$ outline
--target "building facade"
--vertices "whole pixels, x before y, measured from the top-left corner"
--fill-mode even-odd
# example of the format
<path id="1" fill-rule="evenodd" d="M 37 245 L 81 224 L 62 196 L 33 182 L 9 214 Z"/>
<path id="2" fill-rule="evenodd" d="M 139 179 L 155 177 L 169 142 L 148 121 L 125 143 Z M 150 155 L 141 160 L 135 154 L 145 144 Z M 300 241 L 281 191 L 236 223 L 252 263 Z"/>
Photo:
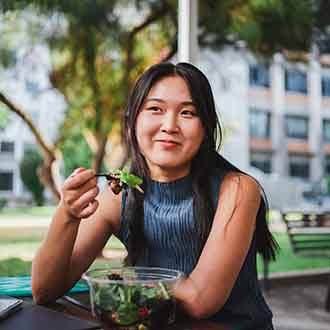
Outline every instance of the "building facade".
<path id="1" fill-rule="evenodd" d="M 296 178 L 301 181 L 316 182 L 330 174 L 330 61 L 329 57 L 324 56 L 317 60 L 311 59 L 301 62 L 288 61 L 280 54 L 276 54 L 269 62 L 262 62 L 243 48 L 226 48 L 219 53 L 215 53 L 205 50 L 201 51 L 199 65 L 210 79 L 224 132 L 224 140 L 222 153 L 237 165 L 246 170 L 252 166 L 267 174 L 275 173 L 282 177 Z"/>
<path id="2" fill-rule="evenodd" d="M 267 173 L 275 172 L 282 176 L 294 177 L 313 182 L 318 182 L 330 173 L 330 61 L 326 56 L 318 60 L 310 59 L 303 63 L 295 63 L 287 61 L 283 56 L 276 54 L 270 65 L 249 61 L 249 82 L 248 93 L 249 115 L 249 163 Z"/>

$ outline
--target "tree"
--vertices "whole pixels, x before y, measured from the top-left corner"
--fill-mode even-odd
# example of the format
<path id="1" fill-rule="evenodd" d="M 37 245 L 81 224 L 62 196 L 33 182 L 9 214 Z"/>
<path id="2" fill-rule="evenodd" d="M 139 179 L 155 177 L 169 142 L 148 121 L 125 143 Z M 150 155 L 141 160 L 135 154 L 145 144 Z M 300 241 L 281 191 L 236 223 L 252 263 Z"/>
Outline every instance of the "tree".
<path id="1" fill-rule="evenodd" d="M 53 62 L 53 69 L 50 75 L 50 80 L 54 88 L 58 89 L 64 96 L 68 105 L 68 110 L 57 145 L 52 145 L 47 144 L 26 113 L 11 101 L 4 93 L 0 93 L 0 101 L 24 120 L 31 130 L 43 152 L 47 170 L 44 175 L 48 174 L 48 180 L 43 180 L 55 189 L 55 184 L 51 183 L 52 173 L 52 165 L 56 158 L 57 147 L 69 136 L 71 131 L 79 129 L 82 133 L 92 152 L 93 156 L 92 166 L 97 172 L 100 168 L 107 148 L 108 139 L 111 135 L 121 145 L 120 125 L 131 84 L 136 78 L 147 66 L 160 60 L 159 53 L 168 44 L 173 16 L 170 6 L 164 1 L 157 4 L 151 1 L 138 1 L 133 9 L 133 13 L 139 5 L 142 9 L 137 22 L 124 22 L 125 1 L 100 1 L 96 2 L 88 0 L 78 2 L 74 1 L 23 1 L 3 2 L 3 9 L 9 10 L 25 8 L 29 4 L 42 15 L 46 15 L 58 23 L 45 40 L 48 44 L 52 52 Z"/>
<path id="2" fill-rule="evenodd" d="M 65 177 L 71 174 L 75 168 L 81 167 L 90 168 L 91 166 L 92 153 L 88 145 L 82 135 L 80 131 L 74 130 L 68 138 L 62 143 L 60 147 L 63 157 L 63 173 Z"/>
<path id="3" fill-rule="evenodd" d="M 122 148 L 121 122 L 130 88 L 138 75 L 150 64 L 170 58 L 176 51 L 177 30 L 176 15 L 177 1 L 173 0 L 97 0 L 3 0 L 0 5 L 2 12 L 26 10 L 37 12 L 42 18 L 47 17 L 51 27 L 44 34 L 44 40 L 51 50 L 53 61 L 53 69 L 50 75 L 51 84 L 65 96 L 68 108 L 60 139 L 53 145 L 47 144 L 28 118 L 24 111 L 13 104 L 9 97 L 0 92 L 0 100 L 25 121 L 35 136 L 44 156 L 44 182 L 48 185 L 57 197 L 52 171 L 59 147 L 72 131 L 80 130 L 92 153 L 92 168 L 99 170 L 104 159 L 109 159 L 109 152 L 114 155 L 116 147 Z M 282 49 L 297 50 L 308 50 L 312 42 L 316 42 L 315 31 L 319 31 L 318 36 L 327 32 L 330 18 L 323 11 L 328 8 L 327 1 L 305 0 L 225 0 L 221 1 L 205 0 L 200 2 L 199 37 L 200 45 L 217 48 L 245 39 L 251 49 L 262 54 L 269 55 Z M 2 49 L 2 63 L 14 63 L 15 57 L 10 51 Z M 107 144 L 111 137 L 113 143 Z M 38 28 L 43 30 L 42 23 Z M 125 162 L 125 157 L 119 161 Z"/>
<path id="4" fill-rule="evenodd" d="M 39 168 L 42 163 L 42 158 L 38 151 L 33 149 L 29 149 L 25 151 L 25 152 L 22 160 L 20 164 L 20 172 L 21 178 L 25 186 L 31 193 L 35 202 L 38 206 L 42 206 L 44 203 L 44 197 L 43 193 L 44 191 L 44 187 L 40 181 L 37 173 Z"/>

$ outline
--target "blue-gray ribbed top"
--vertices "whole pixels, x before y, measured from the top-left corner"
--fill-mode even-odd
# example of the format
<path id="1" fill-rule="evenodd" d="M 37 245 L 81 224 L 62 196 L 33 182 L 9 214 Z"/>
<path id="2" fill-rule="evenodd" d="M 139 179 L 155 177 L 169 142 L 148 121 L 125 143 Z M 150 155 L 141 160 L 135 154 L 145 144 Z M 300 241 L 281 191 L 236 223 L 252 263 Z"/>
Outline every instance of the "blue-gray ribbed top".
<path id="1" fill-rule="evenodd" d="M 139 260 L 137 265 L 144 266 L 162 267 L 180 270 L 187 274 L 193 270 L 199 258 L 198 245 L 198 236 L 194 227 L 192 182 L 191 175 L 174 181 L 166 183 L 149 180 L 144 197 L 144 230 L 147 246 L 147 251 Z M 258 283 L 256 268 L 256 250 L 254 238 L 246 258 L 230 296 L 222 309 L 213 318 L 230 322 L 239 320 L 258 329 L 259 323 L 262 330 L 271 325 L 272 314 L 265 302 Z M 119 238 L 127 248 L 128 225 L 124 215 L 124 210 L 126 203 L 126 196 L 124 192 L 122 203 L 122 214 Z M 218 201 L 218 194 L 223 175 L 219 174 L 212 177 L 212 188 L 213 204 L 216 208 Z"/>

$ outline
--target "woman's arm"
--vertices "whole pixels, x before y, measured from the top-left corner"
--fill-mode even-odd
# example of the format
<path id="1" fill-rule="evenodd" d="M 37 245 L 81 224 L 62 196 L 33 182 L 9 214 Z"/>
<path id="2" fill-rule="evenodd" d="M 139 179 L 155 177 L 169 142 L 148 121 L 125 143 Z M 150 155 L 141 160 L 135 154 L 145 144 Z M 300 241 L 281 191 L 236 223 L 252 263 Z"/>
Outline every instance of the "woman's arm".
<path id="1" fill-rule="evenodd" d="M 62 295 L 73 286 L 76 281 L 80 279 L 81 275 L 89 266 L 100 252 L 110 236 L 116 229 L 116 223 L 119 223 L 120 211 L 120 195 L 114 195 L 108 188 L 97 197 L 98 189 L 93 170 L 80 169 L 64 183 L 61 195 L 61 200 L 53 218 L 47 234 L 33 261 L 32 270 L 32 291 L 35 302 L 41 304 L 55 299 Z"/>
<path id="2" fill-rule="evenodd" d="M 190 275 L 179 283 L 174 292 L 177 298 L 186 312 L 196 318 L 204 318 L 209 316 L 220 310 L 228 298 L 237 278 L 248 252 L 252 239 L 255 228 L 257 214 L 261 198 L 259 187 L 257 183 L 249 176 L 236 173 L 229 173 L 225 178 L 219 193 L 219 201 L 211 230 L 199 260 L 195 268 Z"/>

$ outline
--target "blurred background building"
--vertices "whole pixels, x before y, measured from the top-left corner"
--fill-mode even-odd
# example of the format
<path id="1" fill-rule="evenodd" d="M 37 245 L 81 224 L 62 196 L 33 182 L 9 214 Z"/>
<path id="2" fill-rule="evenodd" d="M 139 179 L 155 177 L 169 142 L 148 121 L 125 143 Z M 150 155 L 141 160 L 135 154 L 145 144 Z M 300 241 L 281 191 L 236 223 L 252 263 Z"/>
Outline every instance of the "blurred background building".
<path id="1" fill-rule="evenodd" d="M 27 113 L 48 141 L 53 141 L 56 137 L 58 128 L 62 121 L 65 107 L 65 103 L 62 96 L 54 89 L 50 88 L 48 73 L 50 66 L 49 54 L 46 47 L 40 46 L 27 54 L 23 49 L 14 69 L 1 71 L 1 79 L 0 83 L 3 90 L 13 96 L 13 101 L 18 105 L 28 105 L 26 108 Z M 26 124 L 15 113 L 4 111 L 4 106 L 0 103 L 0 117 L 2 113 L 0 124 L 0 197 L 7 198 L 13 202 L 23 201 L 29 199 L 30 195 L 24 187 L 21 179 L 19 166 L 25 151 L 29 149 L 36 149 L 37 145 L 35 139 Z"/>
<path id="2" fill-rule="evenodd" d="M 321 189 L 324 178 L 330 174 L 330 56 L 324 55 L 317 59 L 306 53 L 305 60 L 293 62 L 283 55 L 277 54 L 269 61 L 262 61 L 249 52 L 244 47 L 228 47 L 218 53 L 201 50 L 200 57 L 200 66 L 210 79 L 214 92 L 219 114 L 224 130 L 222 153 L 237 165 L 255 176 L 261 181 L 271 197 L 271 201 L 274 207 L 292 206 L 303 202 L 302 193 L 316 185 Z M 284 184 L 287 189 L 282 189 Z"/>
<path id="3" fill-rule="evenodd" d="M 325 176 L 330 174 L 330 58 L 325 56 L 317 60 L 312 58 L 302 62 L 290 62 L 282 54 L 276 54 L 271 61 L 263 62 L 243 47 L 226 47 L 220 53 L 204 49 L 200 50 L 198 64 L 209 78 L 213 89 L 219 115 L 224 131 L 222 153 L 238 166 L 259 177 L 263 181 L 273 177 L 274 182 L 273 186 L 278 185 L 281 179 L 285 179 L 289 187 L 288 178 L 294 178 L 292 185 L 295 192 L 292 196 L 300 193 L 297 185 L 306 189 L 309 183 L 319 182 Z M 50 140 L 54 139 L 62 117 L 65 104 L 60 95 L 51 90 L 47 91 L 49 87 L 47 71 L 47 49 L 39 49 L 38 56 L 31 54 L 30 58 L 26 58 L 19 68 L 6 74 L 6 88 L 19 102 L 30 105 L 28 110 L 32 119 Z M 21 120 L 11 113 L 4 127 L 0 128 L 0 194 L 5 197 L 24 198 L 25 191 L 19 175 L 19 164 L 26 149 L 34 146 L 35 142 L 29 130 Z M 40 93 L 41 88 L 47 92 Z M 40 65 L 40 61 L 44 61 L 44 65 Z"/>

